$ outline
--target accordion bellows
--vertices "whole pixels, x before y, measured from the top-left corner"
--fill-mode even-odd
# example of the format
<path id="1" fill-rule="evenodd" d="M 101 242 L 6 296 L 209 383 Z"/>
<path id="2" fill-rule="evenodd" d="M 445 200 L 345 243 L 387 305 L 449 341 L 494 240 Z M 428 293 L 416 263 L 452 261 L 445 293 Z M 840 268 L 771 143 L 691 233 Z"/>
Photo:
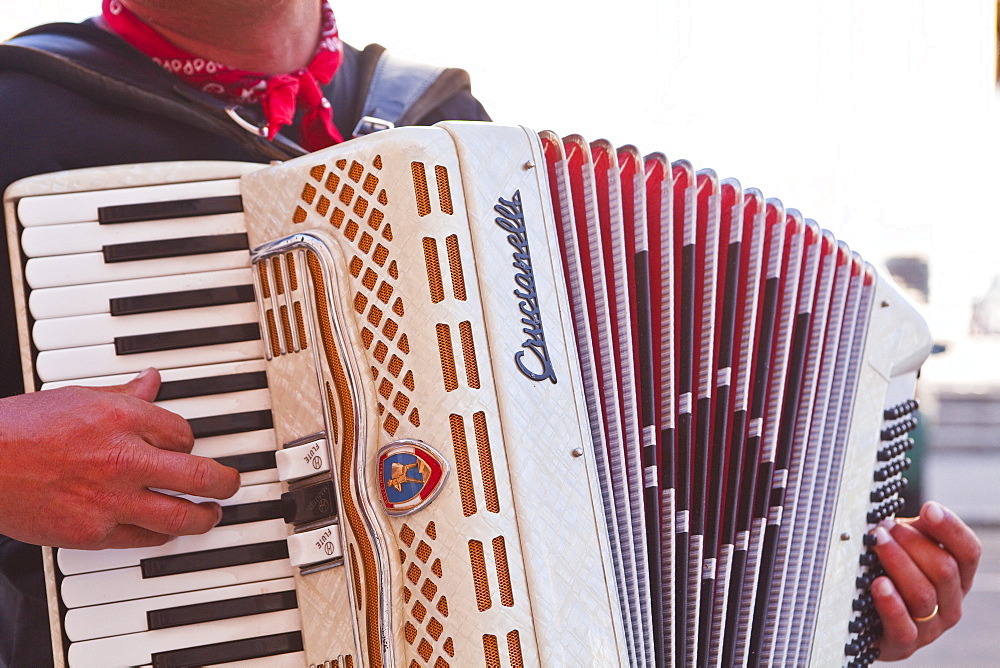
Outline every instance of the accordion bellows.
<path id="1" fill-rule="evenodd" d="M 87 170 L 31 179 L 12 186 L 5 197 L 14 262 L 27 385 L 36 388 L 115 382 L 152 364 L 164 369 L 165 405 L 190 419 L 198 437 L 195 452 L 242 466 L 244 488 L 226 507 L 225 526 L 157 548 L 94 553 L 56 549 L 47 562 L 57 658 L 72 665 L 192 665 L 257 660 L 273 665 L 345 666 L 867 664 L 879 625 L 865 592 L 880 567 L 865 543 L 868 530 L 899 509 L 916 371 L 930 348 L 927 329 L 908 302 L 844 244 L 780 202 L 659 154 L 488 124 L 447 123 L 382 132 L 275 166 L 185 163 Z M 96 249 L 59 245 L 73 225 L 89 225 L 85 236 L 106 235 Z M 102 255 L 111 275 L 77 268 L 85 255 Z M 72 338 L 99 320 L 110 340 Z M 143 290 L 159 305 L 128 311 Z M 197 379 L 222 388 L 181 392 Z M 231 557 L 239 542 L 254 547 L 252 556 Z M 115 618 L 116 630 L 86 621 Z"/>

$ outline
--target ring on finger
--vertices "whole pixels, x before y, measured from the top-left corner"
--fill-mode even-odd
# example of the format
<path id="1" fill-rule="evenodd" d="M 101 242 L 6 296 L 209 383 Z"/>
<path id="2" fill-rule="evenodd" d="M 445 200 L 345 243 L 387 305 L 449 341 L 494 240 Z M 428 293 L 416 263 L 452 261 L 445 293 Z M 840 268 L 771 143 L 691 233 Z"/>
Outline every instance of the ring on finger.
<path id="1" fill-rule="evenodd" d="M 912 618 L 915 623 L 923 623 L 927 622 L 931 620 L 937 616 L 939 610 L 939 606 L 935 605 L 934 609 L 929 615 L 921 617 L 914 617 Z"/>

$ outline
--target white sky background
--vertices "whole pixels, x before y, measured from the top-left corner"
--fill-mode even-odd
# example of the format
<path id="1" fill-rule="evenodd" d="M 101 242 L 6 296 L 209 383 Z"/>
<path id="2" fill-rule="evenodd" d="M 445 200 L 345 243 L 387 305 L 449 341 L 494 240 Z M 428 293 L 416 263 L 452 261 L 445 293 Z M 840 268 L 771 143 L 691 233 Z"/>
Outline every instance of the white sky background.
<path id="1" fill-rule="evenodd" d="M 636 144 L 644 151 L 662 150 L 672 159 L 682 157 L 758 188 L 819 221 L 873 262 L 899 253 L 920 253 L 931 260 L 932 304 L 928 316 L 939 340 L 965 332 L 971 299 L 984 293 L 999 268 L 1000 228 L 994 194 L 1000 190 L 1000 108 L 994 83 L 994 0 L 811 0 L 576 0 L 506 0 L 483 10 L 465 0 L 355 2 L 332 0 L 343 38 L 359 47 L 374 40 L 405 56 L 469 69 L 476 92 L 496 121 Z M 7 4 L 0 19 L 0 36 L 47 20 L 78 20 L 99 11 L 100 0 L 47 0 Z"/>

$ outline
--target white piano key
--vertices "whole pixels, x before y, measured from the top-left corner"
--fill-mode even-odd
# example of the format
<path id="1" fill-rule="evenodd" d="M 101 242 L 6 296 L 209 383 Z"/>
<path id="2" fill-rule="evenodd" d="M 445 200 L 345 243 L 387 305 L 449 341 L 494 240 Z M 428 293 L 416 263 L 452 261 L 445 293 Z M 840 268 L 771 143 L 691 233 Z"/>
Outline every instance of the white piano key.
<path id="1" fill-rule="evenodd" d="M 264 371 L 266 364 L 263 359 L 167 369 L 160 370 L 161 381 L 166 382 L 219 376 Z M 41 389 L 45 390 L 72 385 L 77 385 L 90 387 L 109 386 L 127 383 L 134 378 L 136 374 L 105 375 L 71 380 L 63 380 L 44 383 Z"/>
<path id="2" fill-rule="evenodd" d="M 57 561 L 61 572 L 65 575 L 72 575 L 103 570 L 116 569 L 139 565 L 141 560 L 151 558 L 258 543 L 284 540 L 287 536 L 287 525 L 280 519 L 217 527 L 204 534 L 177 537 L 163 545 L 152 547 L 96 551 L 92 550 L 60 549 L 57 554 Z"/>
<path id="3" fill-rule="evenodd" d="M 110 299 L 222 287 L 253 284 L 252 270 L 248 268 L 165 276 L 159 276 L 106 283 L 95 283 L 33 290 L 29 296 L 29 310 L 35 320 L 99 313 L 108 313 Z"/>
<path id="4" fill-rule="evenodd" d="M 277 470 L 274 468 L 245 472 L 240 474 L 241 485 L 244 486 L 258 485 L 272 483 L 279 481 Z"/>
<path id="5" fill-rule="evenodd" d="M 94 377 L 104 373 L 109 375 L 120 374 L 135 374 L 149 367 L 164 369 L 259 359 L 264 356 L 263 343 L 259 340 L 237 343 L 118 356 L 112 344 L 40 352 L 36 359 L 36 371 L 40 379 L 44 382 Z"/>
<path id="6" fill-rule="evenodd" d="M 248 432 L 208 437 L 196 439 L 192 453 L 199 456 L 215 458 L 259 452 L 276 449 L 276 437 L 273 429 Z M 277 471 L 275 470 L 275 480 L 277 480 Z"/>
<path id="7" fill-rule="evenodd" d="M 269 409 L 271 408 L 270 395 L 268 389 L 260 389 L 222 394 L 182 398 L 157 402 L 158 406 L 175 413 L 187 419 Z"/>
<path id="8" fill-rule="evenodd" d="M 199 625 L 171 628 L 81 642 L 71 644 L 68 654 L 70 665 L 82 667 L 133 666 L 152 662 L 152 654 L 166 651 L 222 642 L 297 631 L 301 628 L 299 610 L 285 610 L 246 617 L 210 622 Z"/>
<path id="9" fill-rule="evenodd" d="M 296 589 L 293 578 L 250 583 L 215 589 L 206 589 L 167 595 L 71 609 L 65 615 L 63 628 L 68 638 L 75 642 L 111 636 L 149 631 L 146 612 L 203 603 L 253 596 Z"/>
<path id="10" fill-rule="evenodd" d="M 206 497 L 199 497 L 188 495 L 179 495 L 182 497 L 197 503 L 208 501 L 214 501 L 223 506 L 237 505 L 251 503 L 276 500 L 280 499 L 282 491 L 280 483 L 269 483 L 267 484 L 256 485 L 241 487 L 233 496 L 228 499 L 222 500 L 210 499 Z"/>
<path id="11" fill-rule="evenodd" d="M 63 579 L 60 588 L 63 601 L 68 608 L 72 608 L 203 589 L 208 589 L 244 583 L 292 577 L 294 570 L 288 560 L 282 559 L 230 567 L 144 579 L 139 566 L 68 576 Z"/>
<path id="12" fill-rule="evenodd" d="M 224 196 L 240 195 L 239 179 L 218 180 L 150 186 L 26 197 L 19 201 L 17 211 L 19 222 L 25 227 L 92 221 L 98 221 L 98 208 L 118 205 Z"/>
<path id="13" fill-rule="evenodd" d="M 94 222 L 42 226 L 24 229 L 21 238 L 21 248 L 27 257 L 34 258 L 103 251 L 103 246 L 130 243 L 224 234 L 244 233 L 246 229 L 243 213 L 226 214 L 136 222 L 126 224 L 104 225 Z"/>
<path id="14" fill-rule="evenodd" d="M 304 532 L 288 535 L 287 539 L 288 545 L 289 560 L 293 566 L 305 566 L 343 557 L 340 528 L 338 524 L 334 524 Z"/>
<path id="15" fill-rule="evenodd" d="M 201 272 L 243 268 L 250 267 L 249 253 L 245 251 L 227 251 L 193 256 L 175 257 L 112 263 L 105 263 L 103 253 L 89 253 L 29 259 L 25 265 L 25 279 L 32 289 L 127 280 L 157 276 L 180 275 L 194 271 Z"/>
<path id="16" fill-rule="evenodd" d="M 106 313 L 58 318 L 36 321 L 32 329 L 32 340 L 39 351 L 99 345 L 113 343 L 116 337 L 130 336 L 250 323 L 258 322 L 258 310 L 255 303 L 243 303 L 206 308 L 199 308 L 121 316 L 112 316 Z"/>
<path id="17" fill-rule="evenodd" d="M 329 451 L 327 439 L 320 439 L 289 448 L 276 450 L 275 457 L 279 480 L 285 481 L 293 481 L 309 476 L 330 471 Z"/>

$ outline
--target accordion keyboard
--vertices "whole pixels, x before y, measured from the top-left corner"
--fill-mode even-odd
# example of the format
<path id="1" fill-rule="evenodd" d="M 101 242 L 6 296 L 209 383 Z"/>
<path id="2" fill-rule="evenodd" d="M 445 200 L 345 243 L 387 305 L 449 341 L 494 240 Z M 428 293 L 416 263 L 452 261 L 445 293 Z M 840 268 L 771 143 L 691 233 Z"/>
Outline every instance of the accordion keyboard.
<path id="1" fill-rule="evenodd" d="M 52 195 L 24 192 L 15 202 L 22 250 L 27 257 L 23 273 L 34 352 L 35 389 L 124 383 L 147 366 L 161 369 L 162 384 L 156 404 L 187 418 L 195 435 L 194 454 L 211 457 L 241 471 L 241 490 L 223 503 L 221 524 L 206 535 L 180 537 L 160 547 L 108 551 L 56 550 L 48 566 L 56 573 L 67 659 L 72 665 L 197 665 L 264 660 L 269 665 L 302 665 L 300 628 L 274 444 L 270 402 L 237 177 L 252 166 L 236 166 L 209 180 L 177 184 L 156 174 L 133 186 L 104 191 L 101 180 L 77 183 Z"/>

